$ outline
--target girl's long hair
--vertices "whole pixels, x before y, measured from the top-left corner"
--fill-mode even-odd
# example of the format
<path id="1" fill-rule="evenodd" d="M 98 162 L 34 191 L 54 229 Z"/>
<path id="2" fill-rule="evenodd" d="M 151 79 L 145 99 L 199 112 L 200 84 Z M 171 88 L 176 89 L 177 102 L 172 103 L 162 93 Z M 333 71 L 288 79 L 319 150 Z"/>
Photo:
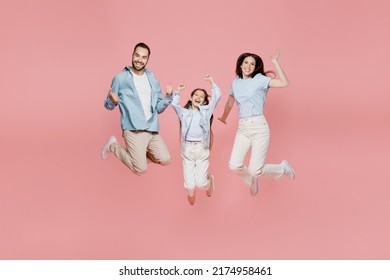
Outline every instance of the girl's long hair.
<path id="1" fill-rule="evenodd" d="M 209 100 L 208 98 L 209 96 L 206 90 L 201 88 L 197 88 L 192 91 L 190 96 L 192 97 L 195 93 L 198 90 L 203 92 L 205 96 L 204 104 L 202 105 L 207 105 L 209 104 Z M 211 150 L 213 142 L 214 137 L 213 132 L 211 127 L 213 120 L 213 114 L 210 119 L 210 144 L 209 149 Z M 192 104 L 191 100 L 188 100 L 186 104 L 185 103 L 184 108 L 188 109 L 192 108 Z M 181 129 L 181 122 L 180 124 L 180 131 Z"/>
<path id="2" fill-rule="evenodd" d="M 242 79 L 243 78 L 242 71 L 241 67 L 246 57 L 253 57 L 255 61 L 255 69 L 251 76 L 252 79 L 255 76 L 260 73 L 261 74 L 265 76 L 270 76 L 267 74 L 273 74 L 275 78 L 276 76 L 276 75 L 274 71 L 265 71 L 264 69 L 264 65 L 263 61 L 260 56 L 257 55 L 252 53 L 242 53 L 238 58 L 236 64 L 236 75 Z"/>

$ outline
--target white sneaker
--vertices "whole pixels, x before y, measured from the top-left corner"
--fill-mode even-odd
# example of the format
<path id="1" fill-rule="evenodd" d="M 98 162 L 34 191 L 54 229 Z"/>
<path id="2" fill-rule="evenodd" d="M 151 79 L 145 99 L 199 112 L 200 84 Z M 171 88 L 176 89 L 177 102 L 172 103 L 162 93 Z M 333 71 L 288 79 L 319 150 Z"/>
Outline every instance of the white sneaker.
<path id="1" fill-rule="evenodd" d="M 116 142 L 117 142 L 117 140 L 115 136 L 111 136 L 108 141 L 103 148 L 101 152 L 101 157 L 104 161 L 107 158 L 110 152 L 110 145 Z"/>
<path id="2" fill-rule="evenodd" d="M 256 195 L 258 192 L 258 178 L 256 177 L 252 177 L 251 182 L 250 192 L 251 196 L 256 196 Z"/>
<path id="3" fill-rule="evenodd" d="M 283 160 L 281 163 L 283 166 L 284 164 L 284 175 L 285 175 L 291 179 L 292 180 L 296 179 L 295 178 L 295 173 L 291 166 L 289 164 L 287 160 Z"/>

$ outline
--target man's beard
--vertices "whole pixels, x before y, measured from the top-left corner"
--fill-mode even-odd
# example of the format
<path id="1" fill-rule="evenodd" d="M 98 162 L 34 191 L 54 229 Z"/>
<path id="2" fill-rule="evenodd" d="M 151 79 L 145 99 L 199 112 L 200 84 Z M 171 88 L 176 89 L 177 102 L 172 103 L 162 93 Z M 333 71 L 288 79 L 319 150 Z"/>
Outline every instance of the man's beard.
<path id="1" fill-rule="evenodd" d="M 147 65 L 144 64 L 140 66 L 136 66 L 133 60 L 132 65 L 132 66 L 135 70 L 140 71 L 142 71 L 145 67 Z"/>

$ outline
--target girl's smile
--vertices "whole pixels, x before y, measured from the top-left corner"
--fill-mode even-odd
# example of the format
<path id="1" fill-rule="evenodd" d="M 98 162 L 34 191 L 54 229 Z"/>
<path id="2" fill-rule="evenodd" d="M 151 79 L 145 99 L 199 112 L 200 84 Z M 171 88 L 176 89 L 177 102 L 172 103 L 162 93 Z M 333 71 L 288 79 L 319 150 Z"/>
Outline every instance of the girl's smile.
<path id="1" fill-rule="evenodd" d="M 192 109 L 198 109 L 199 104 L 200 105 L 203 105 L 205 101 L 205 95 L 203 91 L 197 89 L 191 98 L 192 105 Z"/>

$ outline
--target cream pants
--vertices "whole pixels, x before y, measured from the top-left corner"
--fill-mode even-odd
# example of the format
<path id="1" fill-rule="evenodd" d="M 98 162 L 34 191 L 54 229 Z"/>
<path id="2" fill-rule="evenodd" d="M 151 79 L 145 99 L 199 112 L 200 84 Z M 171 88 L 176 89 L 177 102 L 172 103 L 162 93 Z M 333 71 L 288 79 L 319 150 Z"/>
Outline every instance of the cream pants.
<path id="1" fill-rule="evenodd" d="M 188 192 L 191 197 L 195 191 L 195 187 L 202 189 L 208 189 L 209 185 L 208 173 L 209 161 L 209 149 L 204 148 L 203 144 L 200 142 L 185 142 L 184 147 L 181 154 L 183 167 L 184 185 Z"/>
<path id="2" fill-rule="evenodd" d="M 273 179 L 279 179 L 284 173 L 284 167 L 280 164 L 265 164 L 265 161 L 270 139 L 270 132 L 269 127 L 264 115 L 257 116 L 243 119 L 240 119 L 230 159 L 229 164 L 229 168 L 238 174 L 249 185 L 251 181 L 251 177 L 259 177 Z M 244 160 L 246 155 L 251 147 L 251 154 L 248 167 L 244 165 Z"/>

